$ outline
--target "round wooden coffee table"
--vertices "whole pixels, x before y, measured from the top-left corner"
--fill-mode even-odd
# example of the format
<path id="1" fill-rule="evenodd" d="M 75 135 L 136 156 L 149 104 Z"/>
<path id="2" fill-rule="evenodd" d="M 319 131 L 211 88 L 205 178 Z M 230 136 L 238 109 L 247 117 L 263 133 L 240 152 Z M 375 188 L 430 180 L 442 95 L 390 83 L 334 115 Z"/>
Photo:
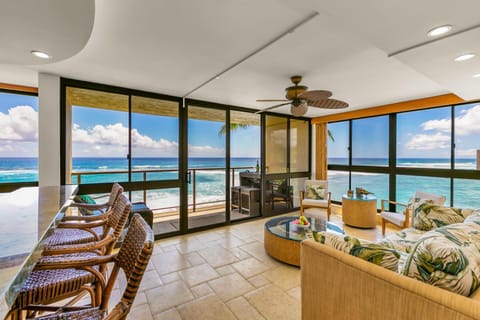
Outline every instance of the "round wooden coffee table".
<path id="1" fill-rule="evenodd" d="M 265 224 L 264 233 L 264 246 L 267 253 L 275 259 L 296 266 L 300 266 L 300 242 L 309 237 L 313 237 L 312 231 L 324 231 L 333 232 L 339 234 L 343 234 L 344 232 L 342 228 L 330 222 L 321 219 L 311 218 L 306 218 L 309 220 L 311 227 L 306 229 L 299 228 L 292 222 L 296 219 L 298 219 L 298 214 L 297 216 L 277 217 L 267 221 Z"/>

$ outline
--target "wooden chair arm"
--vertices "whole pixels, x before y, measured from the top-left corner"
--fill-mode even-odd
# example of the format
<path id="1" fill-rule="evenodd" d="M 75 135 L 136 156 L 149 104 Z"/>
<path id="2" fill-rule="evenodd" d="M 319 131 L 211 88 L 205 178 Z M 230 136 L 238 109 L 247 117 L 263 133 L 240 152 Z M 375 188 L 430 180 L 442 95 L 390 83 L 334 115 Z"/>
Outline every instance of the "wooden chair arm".
<path id="1" fill-rule="evenodd" d="M 102 240 L 87 243 L 79 244 L 62 245 L 56 246 L 49 248 L 44 249 L 42 253 L 43 256 L 60 255 L 77 253 L 84 252 L 93 252 L 104 253 L 105 249 L 108 245 L 112 245 L 117 239 L 113 235 L 109 235 Z"/>
<path id="2" fill-rule="evenodd" d="M 97 210 L 105 208 L 108 206 L 108 203 L 98 204 L 85 203 L 77 202 L 73 202 L 68 206 L 72 207 L 83 208 L 91 210 Z"/>
<path id="3" fill-rule="evenodd" d="M 50 270 L 72 268 L 79 268 L 83 267 L 100 265 L 114 261 L 115 254 L 105 256 L 99 255 L 92 255 L 70 254 L 65 254 L 61 255 L 47 256 L 41 258 L 35 266 L 35 270 Z"/>
<path id="4" fill-rule="evenodd" d="M 84 216 L 64 216 L 62 220 L 62 222 L 71 221 L 85 221 L 87 222 L 99 220 L 107 220 L 110 213 L 109 211 L 98 215 Z"/>
<path id="5" fill-rule="evenodd" d="M 384 211 L 385 211 L 385 205 L 386 203 L 391 204 L 397 205 L 407 208 L 408 206 L 409 205 L 405 204 L 390 200 L 382 199 L 381 202 L 381 210 Z"/>
<path id="6" fill-rule="evenodd" d="M 61 222 L 60 221 L 56 228 L 65 228 L 84 229 L 91 229 L 97 227 L 102 226 L 106 224 L 106 220 L 102 219 L 104 220 L 98 220 L 87 222 Z"/>
<path id="7" fill-rule="evenodd" d="M 300 200 L 304 200 L 305 191 L 300 191 L 299 194 Z"/>

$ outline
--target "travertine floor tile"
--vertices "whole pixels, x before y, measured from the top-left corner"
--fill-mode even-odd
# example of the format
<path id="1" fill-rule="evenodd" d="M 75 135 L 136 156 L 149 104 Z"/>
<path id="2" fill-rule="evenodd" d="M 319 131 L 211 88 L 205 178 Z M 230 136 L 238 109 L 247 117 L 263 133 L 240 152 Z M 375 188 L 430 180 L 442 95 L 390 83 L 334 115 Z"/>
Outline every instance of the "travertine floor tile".
<path id="1" fill-rule="evenodd" d="M 182 277 L 189 287 L 191 287 L 206 281 L 211 280 L 220 276 L 210 265 L 206 264 L 196 266 L 183 270 L 179 271 L 180 276 Z"/>
<path id="2" fill-rule="evenodd" d="M 228 265 L 226 266 L 216 268 L 216 270 L 219 274 L 223 276 L 226 275 L 231 274 L 237 272 L 231 267 L 233 266 Z"/>
<path id="3" fill-rule="evenodd" d="M 164 275 L 176 271 L 190 267 L 191 265 L 187 258 L 183 255 L 175 251 L 169 252 L 159 254 L 151 257 L 151 261 L 154 265 L 159 275 Z"/>
<path id="4" fill-rule="evenodd" d="M 215 268 L 230 264 L 237 261 L 239 259 L 228 250 L 222 247 L 216 246 L 212 247 L 200 250 L 198 252 L 209 264 L 211 266 Z"/>
<path id="5" fill-rule="evenodd" d="M 160 278 L 160 277 L 155 269 L 148 271 L 144 273 L 141 284 L 139 289 L 140 291 L 145 290 L 152 288 L 154 288 L 162 285 L 163 284 Z"/>
<path id="6" fill-rule="evenodd" d="M 176 309 L 171 309 L 164 312 L 154 315 L 153 319 L 156 320 L 182 320 L 181 316 L 180 315 Z M 138 320 L 136 319 L 134 319 L 132 317 L 132 320 Z M 141 320 L 142 319 L 138 319 L 139 320 Z"/>
<path id="7" fill-rule="evenodd" d="M 190 288 L 194 296 L 197 298 L 203 297 L 208 295 L 214 293 L 214 292 L 210 286 L 206 283 L 204 283 Z"/>
<path id="8" fill-rule="evenodd" d="M 276 285 L 285 291 L 300 285 L 300 273 L 298 268 L 293 266 L 286 265 L 284 264 L 272 270 L 266 271 L 263 275 L 274 284 Z"/>
<path id="9" fill-rule="evenodd" d="M 148 304 L 142 304 L 144 305 L 137 306 L 131 309 L 128 318 L 132 319 L 153 320 L 153 317 L 150 311 Z"/>
<path id="10" fill-rule="evenodd" d="M 261 273 L 264 272 L 270 268 L 263 263 L 254 258 L 249 258 L 232 264 L 233 268 L 237 270 L 244 278 L 249 278 L 256 275 Z"/>
<path id="11" fill-rule="evenodd" d="M 209 295 L 209 296 L 197 299 L 193 301 L 178 307 L 177 309 L 183 319 L 189 319 L 216 320 L 220 319 L 225 320 L 236 320 L 236 318 L 227 306 L 215 295 Z"/>
<path id="12" fill-rule="evenodd" d="M 193 266 L 202 264 L 206 262 L 198 253 L 199 252 L 192 252 L 185 255 L 185 256 L 191 265 Z"/>
<path id="13" fill-rule="evenodd" d="M 269 280 L 262 274 L 261 274 L 248 278 L 248 280 L 251 284 L 257 288 L 258 288 L 271 284 L 270 280 Z"/>
<path id="14" fill-rule="evenodd" d="M 290 296 L 294 298 L 299 302 L 301 301 L 301 287 L 299 286 L 294 288 L 293 288 L 287 291 L 287 292 Z"/>
<path id="15" fill-rule="evenodd" d="M 144 292 L 138 292 L 135 298 L 134 302 L 133 307 L 139 306 L 143 304 L 147 304 L 148 302 L 146 296 Z M 120 299 L 115 299 L 115 303 L 117 303 L 119 300 Z M 112 296 L 110 300 L 114 299 L 112 298 Z"/>
<path id="16" fill-rule="evenodd" d="M 224 301 L 227 301 L 246 293 L 251 291 L 255 289 L 250 283 L 237 273 L 234 273 L 208 282 L 209 286 L 214 290 L 218 297 Z"/>
<path id="17" fill-rule="evenodd" d="M 259 320 L 266 319 L 250 304 L 249 304 L 247 300 L 243 297 L 238 297 L 227 302 L 227 305 L 234 314 L 239 320 Z"/>
<path id="18" fill-rule="evenodd" d="M 187 302 L 193 299 L 194 297 L 188 288 L 183 281 L 177 281 L 163 286 L 145 291 L 146 296 L 149 303 L 152 314 L 155 315 L 159 313 L 167 310 L 174 307 Z"/>
<path id="19" fill-rule="evenodd" d="M 301 311 L 300 305 L 297 300 L 288 295 L 287 293 L 274 285 L 269 285 L 246 294 L 245 297 L 251 305 L 255 307 L 266 319 L 298 320 L 301 318 L 300 309 Z"/>
<path id="20" fill-rule="evenodd" d="M 280 265 L 280 263 L 276 261 L 272 258 L 265 252 L 264 245 L 263 243 L 257 241 L 255 242 L 249 243 L 245 245 L 240 246 L 240 248 L 248 253 L 265 264 L 271 267 L 278 265 Z"/>

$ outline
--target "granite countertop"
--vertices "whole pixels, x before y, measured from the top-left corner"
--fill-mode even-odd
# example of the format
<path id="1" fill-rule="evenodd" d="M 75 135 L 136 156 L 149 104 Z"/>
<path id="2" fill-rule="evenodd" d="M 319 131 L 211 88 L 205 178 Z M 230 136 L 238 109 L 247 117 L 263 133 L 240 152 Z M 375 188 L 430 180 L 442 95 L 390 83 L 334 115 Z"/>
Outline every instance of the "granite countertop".
<path id="1" fill-rule="evenodd" d="M 0 228 L 0 317 L 4 318 L 10 307 L 15 300 L 16 294 L 33 268 L 42 250 L 41 240 L 52 231 L 58 221 L 62 219 L 66 209 L 77 190 L 77 185 L 66 185 L 68 186 L 35 187 L 21 188 L 13 192 L 0 194 L 1 221 Z"/>

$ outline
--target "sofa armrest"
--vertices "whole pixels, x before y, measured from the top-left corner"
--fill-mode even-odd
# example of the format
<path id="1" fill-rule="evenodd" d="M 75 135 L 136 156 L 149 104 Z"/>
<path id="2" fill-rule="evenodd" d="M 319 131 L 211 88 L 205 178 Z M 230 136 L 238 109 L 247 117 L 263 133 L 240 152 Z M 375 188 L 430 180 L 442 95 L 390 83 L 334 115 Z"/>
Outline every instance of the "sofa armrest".
<path id="1" fill-rule="evenodd" d="M 421 282 L 393 272 L 358 258 L 349 255 L 311 240 L 304 240 L 301 245 L 301 271 L 302 319 L 352 319 L 365 320 L 404 319 L 466 320 L 480 319 L 480 302 Z"/>

